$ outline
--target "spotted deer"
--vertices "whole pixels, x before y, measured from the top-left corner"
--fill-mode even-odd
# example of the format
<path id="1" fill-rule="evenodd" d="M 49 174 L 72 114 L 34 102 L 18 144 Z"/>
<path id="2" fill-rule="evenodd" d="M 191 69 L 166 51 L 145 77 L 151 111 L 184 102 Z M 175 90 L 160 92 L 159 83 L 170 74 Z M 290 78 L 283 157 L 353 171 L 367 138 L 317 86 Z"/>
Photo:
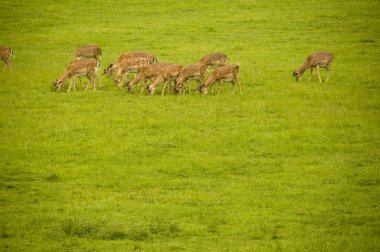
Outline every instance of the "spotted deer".
<path id="1" fill-rule="evenodd" d="M 334 58 L 334 54 L 327 52 L 317 52 L 319 53 L 314 53 L 308 56 L 303 64 L 298 70 L 294 71 L 292 77 L 296 77 L 296 81 L 299 81 L 304 72 L 308 69 L 310 69 L 310 74 L 308 80 L 309 81 L 310 81 L 314 67 L 317 71 L 317 75 L 320 83 L 322 82 L 320 75 L 319 68 L 325 68 L 327 72 L 327 74 L 326 83 L 329 79 L 330 75 L 331 64 Z"/>
<path id="2" fill-rule="evenodd" d="M 223 53 L 212 53 L 204 56 L 199 60 L 199 62 L 208 66 L 209 67 L 213 67 L 213 68 L 221 66 L 227 64 L 225 63 L 229 60 L 227 55 Z"/>
<path id="3" fill-rule="evenodd" d="M 196 63 L 187 66 L 182 69 L 177 79 L 176 80 L 176 84 L 175 91 L 178 93 L 186 93 L 186 88 L 189 93 L 191 93 L 190 86 L 189 88 L 189 83 L 192 79 L 197 81 L 197 91 L 201 85 L 205 75 L 207 69 L 207 65 L 202 63 Z"/>
<path id="4" fill-rule="evenodd" d="M 116 71 L 115 85 L 116 84 L 118 84 L 118 86 L 123 86 L 124 84 L 125 79 L 127 79 L 127 81 L 126 85 L 129 85 L 130 80 L 129 75 L 129 73 L 136 73 L 143 67 L 149 64 L 149 61 L 145 58 L 127 58 L 129 59 L 125 59 L 117 66 Z"/>
<path id="5" fill-rule="evenodd" d="M 206 81 L 204 85 L 200 86 L 199 90 L 204 94 L 207 94 L 208 90 L 209 86 L 210 88 L 216 81 L 219 85 L 218 86 L 218 94 L 220 94 L 220 88 L 221 82 L 231 82 L 232 84 L 232 94 L 234 94 L 234 91 L 235 83 L 239 84 L 240 92 L 242 95 L 242 89 L 240 83 L 238 79 L 239 67 L 240 69 L 239 65 L 235 64 L 229 64 L 227 65 L 221 66 L 215 69 L 215 70 L 209 77 Z"/>
<path id="6" fill-rule="evenodd" d="M 108 76 L 106 77 L 112 78 L 113 75 L 116 70 L 119 66 L 123 60 L 127 59 L 138 58 L 144 58 L 148 60 L 149 64 L 156 63 L 157 61 L 156 57 L 150 53 L 138 51 L 134 51 L 136 52 L 128 52 L 121 54 L 115 62 L 115 63 L 110 64 L 104 71 L 103 75 L 105 74 Z"/>
<path id="7" fill-rule="evenodd" d="M 88 45 L 76 48 L 74 52 L 74 56 L 76 60 L 82 59 L 85 58 L 92 58 L 98 61 L 100 61 L 100 60 L 102 56 L 102 52 L 100 48 L 96 45 L 90 44 L 92 45 Z"/>
<path id="8" fill-rule="evenodd" d="M 141 89 L 141 93 L 143 93 L 145 89 L 149 88 L 148 87 L 147 82 L 156 78 L 159 76 L 161 70 L 165 67 L 169 65 L 172 65 L 172 63 L 166 63 L 158 62 L 160 63 L 156 63 L 148 65 L 147 65 L 141 68 L 138 74 L 133 81 L 129 84 L 128 88 L 131 93 L 133 93 L 135 88 L 142 80 L 144 83 L 143 87 Z"/>
<path id="9" fill-rule="evenodd" d="M 92 85 L 93 83 L 94 92 L 96 89 L 96 85 L 94 81 L 96 78 L 97 72 L 99 68 L 99 63 L 97 60 L 91 59 L 85 59 L 81 60 L 75 61 L 68 65 L 65 72 L 64 73 L 59 79 L 53 82 L 53 84 L 59 92 L 62 86 L 63 86 L 66 79 L 71 78 L 70 85 L 67 92 L 71 92 L 70 91 L 73 86 L 74 91 L 76 90 L 75 85 L 75 78 L 82 76 L 86 76 L 89 82 L 88 83 L 86 87 L 86 91 L 91 83 Z"/>
<path id="10" fill-rule="evenodd" d="M 158 76 L 154 81 L 149 87 L 149 94 L 154 94 L 155 91 L 157 87 L 160 83 L 164 82 L 164 86 L 163 89 L 161 96 L 165 93 L 167 86 L 169 91 L 171 86 L 170 84 L 173 80 L 174 84 L 177 77 L 178 77 L 183 67 L 182 65 L 176 64 L 172 64 L 162 68 Z"/>
<path id="11" fill-rule="evenodd" d="M 3 73 L 8 67 L 10 70 L 12 74 L 13 71 L 11 62 L 12 58 L 16 57 L 14 55 L 14 54 L 13 50 L 11 48 L 0 46 L 0 56 L 1 60 L 5 63 Z"/>

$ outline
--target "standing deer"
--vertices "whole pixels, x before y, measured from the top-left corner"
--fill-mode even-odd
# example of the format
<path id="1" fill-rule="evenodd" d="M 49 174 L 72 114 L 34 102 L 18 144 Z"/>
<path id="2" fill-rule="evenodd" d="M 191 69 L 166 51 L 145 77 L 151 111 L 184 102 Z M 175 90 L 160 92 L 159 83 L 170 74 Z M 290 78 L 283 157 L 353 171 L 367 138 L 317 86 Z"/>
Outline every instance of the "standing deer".
<path id="1" fill-rule="evenodd" d="M 14 55 L 14 54 L 13 50 L 11 48 L 0 46 L 0 56 L 1 60 L 5 63 L 3 72 L 7 69 L 5 68 L 10 68 L 11 73 L 13 72 L 11 62 L 12 58 L 16 57 Z"/>
<path id="2" fill-rule="evenodd" d="M 169 90 L 171 86 L 170 84 L 173 80 L 174 84 L 177 77 L 178 77 L 183 67 L 182 65 L 177 64 L 173 64 L 165 67 L 161 69 L 159 75 L 149 87 L 149 94 L 153 94 L 155 91 L 158 85 L 163 82 L 165 83 L 163 89 L 161 96 L 163 95 L 165 91 L 168 84 L 169 84 Z"/>
<path id="3" fill-rule="evenodd" d="M 133 93 L 135 88 L 140 82 L 140 81 L 144 81 L 145 85 L 141 88 L 141 92 L 142 94 L 147 87 L 148 89 L 147 82 L 148 80 L 152 80 L 156 78 L 160 73 L 161 70 L 165 67 L 169 65 L 172 65 L 172 63 L 166 63 L 158 62 L 160 63 L 156 63 L 148 65 L 147 65 L 141 68 L 138 74 L 133 81 L 129 84 L 128 88 L 131 93 Z"/>
<path id="4" fill-rule="evenodd" d="M 177 79 L 176 80 L 176 86 L 175 91 L 181 93 L 183 89 L 183 91 L 184 95 L 186 92 L 186 88 L 190 94 L 191 93 L 190 86 L 189 88 L 189 83 L 192 79 L 197 81 L 197 91 L 201 85 L 202 80 L 203 80 L 207 69 L 207 65 L 202 63 L 196 63 L 187 66 L 182 69 Z M 186 84 L 184 87 L 184 83 Z"/>
<path id="5" fill-rule="evenodd" d="M 129 85 L 130 80 L 129 77 L 129 73 L 136 73 L 144 66 L 148 65 L 149 61 L 145 58 L 126 58 L 128 59 L 124 59 L 120 64 L 119 63 L 116 69 L 116 73 L 115 84 L 119 83 L 118 87 L 119 86 L 123 86 L 125 80 L 127 77 L 127 84 L 125 85 Z"/>
<path id="6" fill-rule="evenodd" d="M 65 72 L 64 73 L 59 79 L 53 82 L 53 84 L 56 88 L 58 92 L 64 84 L 65 80 L 69 77 L 71 79 L 69 88 L 67 92 L 71 92 L 70 91 L 73 86 L 74 91 L 76 90 L 75 85 L 75 78 L 81 76 L 86 76 L 89 82 L 86 87 L 86 91 L 88 88 L 90 83 L 92 83 L 94 88 L 94 92 L 96 89 L 96 85 L 94 81 L 95 77 L 96 79 L 97 72 L 99 68 L 99 62 L 93 59 L 85 59 L 81 60 L 75 61 L 68 65 Z"/>
<path id="7" fill-rule="evenodd" d="M 227 64 L 225 63 L 229 60 L 227 55 L 223 53 L 212 53 L 202 57 L 199 61 L 201 63 L 211 67 L 217 67 Z"/>
<path id="8" fill-rule="evenodd" d="M 106 74 L 111 79 L 113 74 L 119 66 L 122 61 L 126 59 L 139 58 L 145 58 L 148 60 L 149 64 L 156 63 L 157 61 L 156 57 L 150 53 L 137 51 L 135 52 L 129 52 L 121 54 L 118 58 L 115 63 L 110 64 L 104 71 L 103 75 Z"/>
<path id="9" fill-rule="evenodd" d="M 74 54 L 75 58 L 78 60 L 84 58 L 92 58 L 98 61 L 100 61 L 102 54 L 102 52 L 100 48 L 96 45 L 88 45 L 80 47 L 79 47 L 75 49 Z"/>
<path id="10" fill-rule="evenodd" d="M 310 74 L 308 80 L 309 81 L 310 81 L 314 67 L 315 68 L 317 69 L 317 74 L 320 84 L 322 81 L 320 75 L 319 68 L 322 67 L 326 69 L 327 73 L 326 83 L 329 80 L 331 64 L 334 58 L 334 54 L 327 52 L 317 52 L 319 53 L 314 53 L 308 56 L 304 63 L 303 64 L 298 70 L 294 71 L 292 77 L 295 77 L 297 82 L 298 81 L 302 78 L 301 77 L 306 70 L 306 69 L 310 68 Z"/>
<path id="11" fill-rule="evenodd" d="M 218 94 L 220 94 L 220 88 L 221 82 L 231 82 L 232 84 L 232 94 L 234 94 L 234 91 L 235 83 L 238 83 L 240 90 L 241 95 L 242 93 L 242 89 L 240 83 L 238 79 L 239 67 L 239 65 L 232 64 L 230 65 L 226 65 L 216 68 L 215 70 L 206 81 L 204 85 L 200 86 L 199 90 L 204 94 L 207 94 L 208 88 L 212 86 L 215 82 L 218 82 Z"/>

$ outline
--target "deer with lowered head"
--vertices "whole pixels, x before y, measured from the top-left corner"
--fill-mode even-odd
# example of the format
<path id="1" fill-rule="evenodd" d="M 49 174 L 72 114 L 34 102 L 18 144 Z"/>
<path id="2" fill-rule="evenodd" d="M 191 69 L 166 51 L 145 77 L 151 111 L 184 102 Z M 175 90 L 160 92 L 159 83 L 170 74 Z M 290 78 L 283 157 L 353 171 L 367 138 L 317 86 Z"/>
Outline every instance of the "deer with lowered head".
<path id="1" fill-rule="evenodd" d="M 88 45 L 76 48 L 74 52 L 75 59 L 80 60 L 78 59 L 88 58 L 92 58 L 98 61 L 100 61 L 102 54 L 102 52 L 100 48 L 96 45 L 90 44 L 92 45 Z"/>
<path id="2" fill-rule="evenodd" d="M 129 85 L 130 80 L 129 77 L 129 73 L 136 73 L 144 66 L 148 65 L 149 61 L 145 58 L 128 58 L 121 61 L 118 65 L 116 69 L 116 73 L 115 84 L 118 84 L 119 87 L 124 85 L 125 78 L 126 80 L 127 78 L 127 84 L 125 85 Z"/>
<path id="3" fill-rule="evenodd" d="M 181 93 L 185 94 L 186 90 L 190 93 L 191 93 L 190 86 L 189 88 L 189 83 L 192 79 L 197 81 L 197 91 L 201 85 L 207 70 L 207 65 L 202 63 L 196 63 L 187 66 L 182 69 L 177 79 L 176 80 L 176 84 L 175 91 L 179 93 Z"/>
<path id="4" fill-rule="evenodd" d="M 308 56 L 303 64 L 298 70 L 294 71 L 292 77 L 295 77 L 297 81 L 299 81 L 304 72 L 308 69 L 310 69 L 310 74 L 308 80 L 309 81 L 310 81 L 314 67 L 317 71 L 317 75 L 320 83 L 322 82 L 320 75 L 320 71 L 319 70 L 321 67 L 326 69 L 327 73 L 326 83 L 329 79 L 331 66 L 331 64 L 334 58 L 334 54 L 327 52 L 318 52 L 312 54 Z"/>
<path id="5" fill-rule="evenodd" d="M 110 64 L 104 71 L 103 75 L 105 74 L 108 76 L 106 77 L 112 78 L 113 74 L 119 66 L 123 60 L 127 59 L 138 58 L 145 58 L 150 63 L 148 64 L 156 63 L 157 61 L 156 57 L 153 55 L 146 52 L 136 51 L 134 52 L 128 52 L 121 54 L 115 62 L 115 63 Z"/>
<path id="6" fill-rule="evenodd" d="M 4 63 L 4 72 L 8 67 L 10 70 L 12 74 L 12 68 L 11 61 L 13 57 L 14 59 L 14 53 L 12 49 L 7 47 L 0 46 L 0 58 Z"/>
<path id="7" fill-rule="evenodd" d="M 232 94 L 234 94 L 234 88 L 236 83 L 238 84 L 240 89 L 240 93 L 242 94 L 242 89 L 240 83 L 238 79 L 238 75 L 240 67 L 236 64 L 229 64 L 227 65 L 221 66 L 215 69 L 215 70 L 209 77 L 206 81 L 204 85 L 200 86 L 199 89 L 203 94 L 207 94 L 208 92 L 208 88 L 211 87 L 216 81 L 219 85 L 218 86 L 218 94 L 220 94 L 220 88 L 221 82 L 231 82 L 232 84 Z"/>
<path id="8" fill-rule="evenodd" d="M 95 92 L 96 88 L 96 85 L 94 81 L 97 75 L 97 72 L 99 68 L 99 63 L 97 60 L 91 59 L 85 59 L 81 60 L 75 61 L 68 65 L 65 72 L 64 73 L 59 79 L 53 82 L 53 84 L 56 88 L 58 92 L 64 84 L 65 80 L 69 78 L 71 79 L 69 88 L 67 92 L 71 92 L 70 91 L 73 86 L 74 91 L 76 90 L 75 85 L 75 78 L 82 76 L 86 76 L 89 82 L 88 83 L 86 87 L 86 91 L 87 90 L 91 82 L 93 84 L 94 90 Z"/>
<path id="9" fill-rule="evenodd" d="M 221 66 L 227 64 L 225 63 L 229 60 L 227 55 L 223 53 L 212 53 L 204 56 L 199 60 L 199 62 L 208 66 L 209 67 L 213 67 L 213 68 Z"/>
<path id="10" fill-rule="evenodd" d="M 135 88 L 140 82 L 140 81 L 144 81 L 144 85 L 141 89 L 141 93 L 143 93 L 146 88 L 147 90 L 148 86 L 147 84 L 148 80 L 153 80 L 159 76 L 161 70 L 165 67 L 169 65 L 172 65 L 172 63 L 167 63 L 160 62 L 148 65 L 147 65 L 141 68 L 138 74 L 135 78 L 136 79 L 132 80 L 128 87 L 129 91 L 129 92 L 133 93 Z"/>
<path id="11" fill-rule="evenodd" d="M 165 93 L 167 86 L 169 91 L 171 86 L 170 84 L 173 80 L 174 84 L 177 77 L 178 77 L 183 67 L 182 65 L 176 64 L 172 64 L 162 68 L 158 76 L 154 81 L 149 87 L 149 94 L 154 94 L 155 91 L 157 87 L 160 83 L 164 82 L 164 85 L 163 90 L 161 96 Z"/>

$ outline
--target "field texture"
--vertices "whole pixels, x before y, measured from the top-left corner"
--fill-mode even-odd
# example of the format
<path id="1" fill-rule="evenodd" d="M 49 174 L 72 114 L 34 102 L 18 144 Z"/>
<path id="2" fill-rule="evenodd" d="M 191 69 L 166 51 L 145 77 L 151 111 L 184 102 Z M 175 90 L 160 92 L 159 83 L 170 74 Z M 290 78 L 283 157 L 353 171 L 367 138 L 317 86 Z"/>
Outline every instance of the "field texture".
<path id="1" fill-rule="evenodd" d="M 252 251 L 268 250 L 379 251 L 380 247 L 380 18 L 380 2 L 375 0 L 261 1 L 177 1 L 173 0 L 147 1 L 0 0 L 0 44 L 12 47 L 16 55 L 13 64 L 13 71 L 0 74 L 0 250 L 5 251 Z M 212 52 L 225 52 L 233 63 L 239 63 L 243 95 L 231 95 L 231 84 L 223 85 L 220 95 L 177 95 L 159 96 L 161 85 L 154 96 L 131 94 L 103 76 L 104 89 L 84 92 L 78 83 L 76 92 L 53 92 L 51 82 L 60 76 L 71 61 L 75 47 L 92 43 L 99 45 L 103 49 L 102 70 L 122 52 L 140 50 L 151 52 L 161 61 L 188 64 L 196 62 L 202 55 Z M 309 53 L 327 50 L 335 54 L 330 82 L 319 83 L 316 76 L 307 82 L 307 73 L 299 84 L 290 76 L 303 62 Z"/>

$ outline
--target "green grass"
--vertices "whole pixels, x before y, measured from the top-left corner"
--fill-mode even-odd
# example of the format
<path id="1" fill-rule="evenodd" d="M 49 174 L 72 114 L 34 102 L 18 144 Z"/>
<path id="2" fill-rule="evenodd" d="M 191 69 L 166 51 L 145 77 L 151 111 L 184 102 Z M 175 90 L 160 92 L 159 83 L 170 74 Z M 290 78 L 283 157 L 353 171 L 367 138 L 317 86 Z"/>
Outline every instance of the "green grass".
<path id="1" fill-rule="evenodd" d="M 0 214 L 0 251 L 181 251 L 239 251 L 276 250 L 375 251 L 380 249 L 380 173 L 380 79 L 378 70 L 380 61 L 380 5 L 378 1 L 203 1 L 66 1 L 0 1 L 0 44 L 11 46 L 16 54 L 13 74 L 0 72 Z M 244 93 L 232 96 L 230 84 L 223 86 L 221 95 L 151 96 L 130 94 L 103 77 L 104 89 L 96 91 L 82 91 L 54 93 L 50 83 L 62 74 L 67 64 L 72 61 L 74 48 L 89 43 L 97 43 L 103 50 L 102 67 L 107 66 L 123 51 L 145 50 L 155 54 L 160 61 L 168 61 L 186 65 L 195 62 L 204 54 L 218 51 L 227 53 L 232 63 L 240 63 L 240 80 Z M 330 82 L 319 84 L 315 75 L 311 82 L 296 82 L 290 77 L 310 53 L 323 50 L 335 53 Z"/>

